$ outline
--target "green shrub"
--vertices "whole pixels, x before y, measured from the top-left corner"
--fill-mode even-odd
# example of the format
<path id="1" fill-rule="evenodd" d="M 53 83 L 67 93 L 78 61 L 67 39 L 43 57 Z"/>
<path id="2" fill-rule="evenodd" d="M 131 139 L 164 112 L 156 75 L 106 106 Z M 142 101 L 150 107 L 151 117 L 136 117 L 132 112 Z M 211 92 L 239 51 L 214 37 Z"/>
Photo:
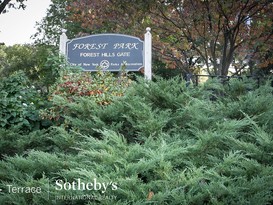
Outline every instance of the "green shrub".
<path id="1" fill-rule="evenodd" d="M 21 133 L 20 129 L 10 128 L 12 129 L 6 129 L 0 128 L 0 147 L 1 151 L 0 155 L 0 159 L 2 159 L 6 156 L 13 156 L 17 154 L 23 154 L 31 150 L 38 150 L 46 152 L 60 152 L 65 153 L 70 152 L 74 153 L 76 151 L 72 147 L 76 146 L 78 140 L 80 140 L 74 136 L 68 135 L 67 136 L 67 132 L 60 128 L 56 127 L 51 127 L 51 128 L 33 131 L 28 133 Z"/>
<path id="2" fill-rule="evenodd" d="M 253 153 L 248 149 L 253 145 L 250 140 L 239 138 L 237 131 L 242 129 L 246 126 L 252 126 L 251 121 L 245 118 L 245 122 L 230 122 L 236 130 L 231 130 L 228 125 L 225 131 L 221 125 L 216 132 L 212 130 L 203 135 L 201 131 L 196 130 L 194 134 L 195 139 L 185 140 L 164 135 L 156 139 L 149 138 L 141 144 L 134 143 L 128 144 L 124 137 L 112 131 L 100 131 L 104 139 L 97 139 L 90 136 L 85 136 L 78 134 L 78 137 L 83 139 L 79 141 L 76 149 L 78 154 L 50 154 L 42 152 L 32 151 L 25 156 L 18 156 L 6 159 L 0 163 L 2 186 L 4 193 L 0 196 L 1 203 L 9 200 L 14 203 L 37 204 L 88 204 L 89 200 L 53 200 L 63 194 L 77 196 L 92 194 L 97 195 L 97 200 L 91 200 L 90 204 L 141 204 L 145 203 L 158 204 L 264 204 L 272 202 L 272 170 L 272 158 L 267 158 L 271 164 L 266 163 L 260 159 L 256 159 L 255 153 L 265 148 L 259 144 L 255 145 L 257 150 Z M 106 194 L 99 191 L 56 190 L 56 180 L 62 180 L 68 182 L 72 182 L 79 179 L 84 182 L 90 182 L 95 178 L 101 182 L 112 182 L 117 184 L 118 190 L 107 189 Z M 25 186 L 30 185 L 43 187 L 43 194 L 7 194 L 6 183 L 15 186 Z M 114 200 L 105 200 L 102 196 L 115 196 Z M 272 142 L 272 136 L 265 145 L 270 147 Z M 151 198 L 147 199 L 150 192 L 154 194 Z M 272 150 L 265 150 L 269 155 Z"/>
<path id="3" fill-rule="evenodd" d="M 4 190 L 0 195 L 0 203 L 5 204 L 153 204 L 229 204 L 233 205 L 242 204 L 272 204 L 273 200 L 273 165 L 273 132 L 270 117 L 273 111 L 272 102 L 272 89 L 267 84 L 255 90 L 241 89 L 241 82 L 235 82 L 232 88 L 221 84 L 206 84 L 198 88 L 186 87 L 184 82 L 177 77 L 168 81 L 158 78 L 156 82 L 149 82 L 141 80 L 129 86 L 123 96 L 113 97 L 110 104 L 102 105 L 93 98 L 67 94 L 55 96 L 53 106 L 57 106 L 63 118 L 63 122 L 60 126 L 42 131 L 28 133 L 21 143 L 22 149 L 15 143 L 11 144 L 18 150 L 18 155 L 4 157 L 0 164 L 0 188 Z M 100 182 L 116 183 L 117 189 L 109 188 L 104 194 L 101 190 L 56 190 L 57 182 L 73 182 L 79 179 L 83 182 L 91 182 L 95 179 Z M 7 187 L 8 183 L 14 186 L 33 186 L 40 187 L 44 191 L 40 194 L 27 193 L 17 194 L 8 193 Z M 4 129 L 0 131 L 7 135 L 6 142 L 13 135 Z M 90 200 L 78 197 L 91 194 L 96 196 Z M 79 199 L 70 199 L 71 195 Z M 20 134 L 14 136 L 14 141 Z M 59 198 L 64 195 L 69 198 Z"/>
<path id="4" fill-rule="evenodd" d="M 0 59 L 1 63 L 0 68 L 0 76 L 3 77 L 3 76 L 8 77 L 13 74 L 20 71 L 24 72 L 27 77 L 31 82 L 33 86 L 34 85 L 40 88 L 43 92 L 47 92 L 50 86 L 55 83 L 63 69 L 64 65 L 64 59 L 59 57 L 59 52 L 51 46 L 45 45 L 16 45 L 12 46 L 0 46 Z"/>
<path id="5" fill-rule="evenodd" d="M 40 121 L 38 112 L 38 108 L 43 105 L 42 99 L 35 87 L 30 85 L 26 77 L 23 72 L 19 72 L 15 74 L 3 79 L 0 83 L 0 99 L 1 97 L 0 106 L 0 127 L 8 129 L 9 128 L 16 126 L 22 127 L 22 131 L 34 129 L 38 129 Z"/>

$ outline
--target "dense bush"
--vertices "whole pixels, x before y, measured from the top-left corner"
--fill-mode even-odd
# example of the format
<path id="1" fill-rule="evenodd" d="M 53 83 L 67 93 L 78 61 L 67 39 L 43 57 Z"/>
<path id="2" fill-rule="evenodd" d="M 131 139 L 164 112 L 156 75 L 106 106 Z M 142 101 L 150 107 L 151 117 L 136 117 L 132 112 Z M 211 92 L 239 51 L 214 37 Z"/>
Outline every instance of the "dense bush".
<path id="1" fill-rule="evenodd" d="M 23 142 L 25 151 L 21 150 L 19 155 L 5 157 L 0 164 L 0 179 L 3 183 L 0 187 L 3 191 L 0 197 L 1 204 L 147 204 L 240 204 L 259 204 L 264 205 L 273 203 L 273 157 L 273 132 L 272 117 L 273 111 L 272 88 L 266 84 L 257 89 L 249 88 L 252 84 L 246 84 L 242 81 L 235 81 L 228 85 L 215 82 L 209 82 L 200 87 L 186 87 L 186 83 L 178 78 L 167 80 L 157 78 L 155 82 L 149 82 L 142 79 L 132 83 L 121 96 L 111 98 L 111 103 L 100 104 L 96 97 L 74 95 L 68 92 L 70 88 L 59 86 L 59 92 L 57 98 L 53 98 L 53 105 L 64 110 L 60 113 L 63 120 L 59 127 L 49 129 L 36 133 L 39 140 L 34 140 L 35 133 L 28 133 L 32 140 Z M 107 183 L 111 184 L 104 193 L 102 187 L 98 190 L 58 190 L 57 182 L 71 182 L 79 180 L 83 182 L 94 182 L 94 178 L 100 183 Z M 41 194 L 24 193 L 20 194 L 9 194 L 7 188 L 8 183 L 14 186 L 30 186 L 41 187 Z M 83 198 L 92 195 L 94 199 Z M 8 130 L 4 135 L 8 136 Z"/>
<path id="2" fill-rule="evenodd" d="M 124 71 L 121 72 L 119 77 L 115 77 L 112 73 L 99 70 L 98 72 L 92 73 L 88 72 L 84 72 L 77 70 L 67 70 L 63 72 L 61 78 L 51 87 L 51 91 L 49 95 L 49 100 L 52 104 L 52 106 L 40 113 L 44 118 L 52 120 L 57 122 L 61 122 L 64 117 L 69 114 L 74 116 L 74 112 L 73 109 L 67 108 L 71 105 L 76 104 L 85 100 L 89 103 L 95 103 L 101 106 L 108 105 L 117 97 L 123 96 L 128 86 L 130 85 L 131 81 Z"/>
<path id="3" fill-rule="evenodd" d="M 51 46 L 45 45 L 20 45 L 8 46 L 0 45 L 0 77 L 8 77 L 13 74 L 19 71 L 24 72 L 28 79 L 31 81 L 32 85 L 38 86 L 42 91 L 46 92 L 52 84 L 54 84 L 59 77 L 63 67 L 64 67 L 64 59 L 60 58 L 58 51 Z"/>
<path id="4" fill-rule="evenodd" d="M 6 78 L 2 78 L 0 84 L 0 99 L 1 97 L 0 106 L 0 127 L 7 128 L 7 129 L 14 126 L 21 126 L 23 131 L 26 129 L 29 130 L 39 126 L 39 117 L 37 109 L 42 106 L 43 102 L 41 96 L 34 86 L 29 83 L 26 77 L 23 72 L 18 72 Z"/>

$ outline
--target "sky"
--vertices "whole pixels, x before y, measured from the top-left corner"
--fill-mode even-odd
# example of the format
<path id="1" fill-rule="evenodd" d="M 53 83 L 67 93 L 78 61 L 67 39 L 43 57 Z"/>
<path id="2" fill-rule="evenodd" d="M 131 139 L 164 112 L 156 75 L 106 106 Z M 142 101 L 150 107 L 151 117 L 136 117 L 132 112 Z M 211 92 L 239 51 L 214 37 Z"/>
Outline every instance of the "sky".
<path id="1" fill-rule="evenodd" d="M 51 0 L 27 0 L 26 3 L 27 6 L 25 10 L 20 9 L 20 10 L 11 9 L 8 13 L 0 14 L 0 43 L 5 43 L 5 45 L 10 46 L 16 44 L 20 44 L 31 43 L 34 41 L 29 38 L 36 33 L 35 24 L 40 21 L 46 16 L 46 12 L 49 7 Z"/>

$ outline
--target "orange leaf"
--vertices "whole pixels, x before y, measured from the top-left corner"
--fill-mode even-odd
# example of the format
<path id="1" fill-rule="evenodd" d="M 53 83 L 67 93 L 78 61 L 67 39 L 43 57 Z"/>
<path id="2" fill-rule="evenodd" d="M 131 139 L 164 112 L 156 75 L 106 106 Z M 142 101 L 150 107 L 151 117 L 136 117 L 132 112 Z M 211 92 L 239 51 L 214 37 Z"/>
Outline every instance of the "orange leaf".
<path id="1" fill-rule="evenodd" d="M 147 200 L 151 200 L 154 195 L 154 192 L 153 191 L 149 191 L 147 198 Z"/>

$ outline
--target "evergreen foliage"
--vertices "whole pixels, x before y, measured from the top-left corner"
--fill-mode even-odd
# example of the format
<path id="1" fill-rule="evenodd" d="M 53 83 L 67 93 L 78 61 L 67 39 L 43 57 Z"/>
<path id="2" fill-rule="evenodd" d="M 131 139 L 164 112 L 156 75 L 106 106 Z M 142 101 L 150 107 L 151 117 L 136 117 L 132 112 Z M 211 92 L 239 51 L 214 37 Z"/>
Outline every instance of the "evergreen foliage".
<path id="1" fill-rule="evenodd" d="M 9 138 L 11 149 L 2 149 L 5 156 L 0 163 L 0 188 L 4 190 L 0 195 L 1 204 L 101 204 L 229 204 L 233 205 L 258 204 L 264 205 L 273 203 L 273 132 L 272 117 L 273 111 L 272 88 L 267 84 L 255 89 L 252 82 L 245 84 L 245 81 L 235 80 L 228 85 L 215 82 L 209 82 L 199 87 L 186 87 L 186 83 L 177 77 L 167 80 L 158 78 L 153 82 L 148 82 L 140 78 L 128 87 L 123 96 L 118 96 L 111 98 L 111 104 L 98 104 L 95 98 L 78 97 L 71 101 L 63 101 L 61 95 L 54 99 L 54 106 L 65 108 L 61 114 L 63 120 L 59 126 L 33 132 L 24 135 L 16 134 L 13 130 L 0 129 L 0 136 L 8 142 Z M 79 180 L 83 182 L 91 182 L 95 179 L 100 183 L 110 183 L 104 193 L 102 188 L 98 190 L 57 190 L 57 182 L 71 182 Z M 43 191 L 39 194 L 26 193 L 16 194 L 9 194 L 7 188 L 9 184 L 20 187 L 29 186 L 39 186 Z M 85 199 L 86 195 L 92 195 L 93 199 Z M 16 152 L 10 153 L 14 146 Z"/>

